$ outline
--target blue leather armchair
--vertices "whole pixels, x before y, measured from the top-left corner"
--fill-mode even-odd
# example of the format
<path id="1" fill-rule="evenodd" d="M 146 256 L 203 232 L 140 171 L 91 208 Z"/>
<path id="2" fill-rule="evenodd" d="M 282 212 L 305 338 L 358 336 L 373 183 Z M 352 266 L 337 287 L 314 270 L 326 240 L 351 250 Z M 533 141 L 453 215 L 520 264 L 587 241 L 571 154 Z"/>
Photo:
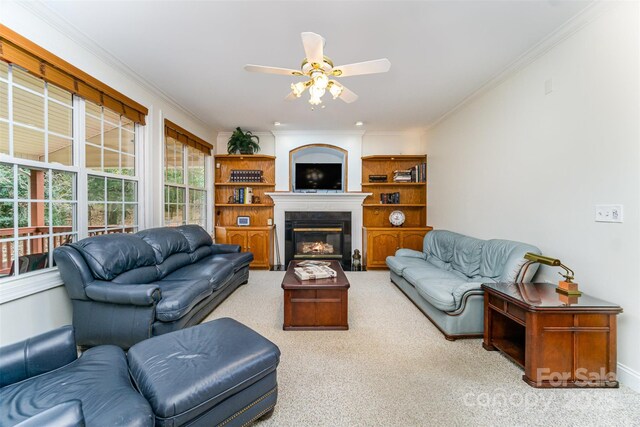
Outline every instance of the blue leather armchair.
<path id="1" fill-rule="evenodd" d="M 113 344 L 125 349 L 145 339 L 199 323 L 219 304 L 239 286 L 247 282 L 253 253 L 240 251 L 240 246 L 214 244 L 209 234 L 196 224 L 173 228 L 166 227 L 144 230 L 134 234 L 109 234 L 92 237 L 54 249 L 54 258 L 72 302 L 76 341 L 80 346 L 87 347 L 105 344 Z"/>
<path id="2" fill-rule="evenodd" d="M 277 368 L 281 353 L 276 345 L 249 328 L 232 319 L 223 318 L 145 340 L 131 347 L 126 355 L 121 348 L 111 345 L 92 347 L 77 358 L 73 327 L 67 326 L 0 349 L 0 426 L 42 427 L 93 426 L 110 426 L 206 427 L 216 425 L 231 427 L 245 426 L 258 419 L 270 415 L 277 402 Z"/>
<path id="3" fill-rule="evenodd" d="M 126 356 L 123 350 L 115 346 L 103 346 L 89 349 L 78 359 L 72 326 L 67 326 L 0 349 L 0 426 L 18 425 L 22 427 L 35 426 L 79 426 L 86 425 L 133 426 L 154 426 L 154 416 L 150 405 L 133 387 L 130 380 Z"/>

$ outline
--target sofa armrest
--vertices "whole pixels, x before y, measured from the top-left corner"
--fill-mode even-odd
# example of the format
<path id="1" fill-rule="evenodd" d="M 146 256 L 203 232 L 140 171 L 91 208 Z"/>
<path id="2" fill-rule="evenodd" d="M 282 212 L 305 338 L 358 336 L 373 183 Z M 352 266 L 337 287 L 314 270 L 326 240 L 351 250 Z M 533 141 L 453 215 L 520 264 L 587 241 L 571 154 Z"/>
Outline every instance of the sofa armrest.
<path id="1" fill-rule="evenodd" d="M 408 257 L 417 258 L 421 259 L 426 260 L 426 255 L 424 252 L 412 250 L 413 249 L 409 249 L 401 248 L 403 249 L 398 249 L 395 254 L 395 256 L 404 257 Z"/>
<path id="2" fill-rule="evenodd" d="M 73 327 L 69 325 L 36 336 L 23 341 L 0 348 L 0 388 L 43 373 L 48 372 L 66 365 L 77 359 L 77 351 Z"/>
<path id="3" fill-rule="evenodd" d="M 480 282 L 468 282 L 458 286 L 458 287 L 454 289 L 452 293 L 456 306 L 460 307 L 464 298 L 467 293 L 471 292 L 484 293 L 481 287 L 482 283 Z"/>
<path id="4" fill-rule="evenodd" d="M 115 284 L 110 282 L 100 281 L 94 281 L 84 289 L 89 298 L 95 301 L 118 304 L 141 306 L 150 306 L 161 300 L 161 293 L 160 289 L 157 285 L 139 284 Z"/>
<path id="5" fill-rule="evenodd" d="M 241 246 L 239 245 L 223 244 L 214 244 L 210 246 L 212 254 L 214 255 L 218 254 L 233 253 L 237 253 L 241 252 Z"/>
<path id="6" fill-rule="evenodd" d="M 49 426 L 54 427 L 85 427 L 85 422 L 82 410 L 82 405 L 80 400 L 71 400 L 66 402 L 58 404 L 39 413 L 15 425 L 15 427 L 44 427 Z"/>

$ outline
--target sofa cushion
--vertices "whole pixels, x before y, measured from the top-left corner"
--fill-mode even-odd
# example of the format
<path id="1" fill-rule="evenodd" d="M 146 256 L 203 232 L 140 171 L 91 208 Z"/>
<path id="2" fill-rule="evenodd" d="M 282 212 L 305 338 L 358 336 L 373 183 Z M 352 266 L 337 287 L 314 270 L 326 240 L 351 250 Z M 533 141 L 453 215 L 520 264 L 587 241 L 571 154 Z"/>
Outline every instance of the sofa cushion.
<path id="1" fill-rule="evenodd" d="M 249 252 L 240 252 L 238 253 L 232 253 L 220 254 L 214 255 L 214 259 L 221 259 L 232 264 L 235 273 L 242 268 L 248 266 L 254 259 L 253 253 Z"/>
<path id="2" fill-rule="evenodd" d="M 116 276 L 111 282 L 122 284 L 146 284 L 155 281 L 159 279 L 159 271 L 156 265 L 152 266 L 146 266 L 132 269 Z"/>
<path id="3" fill-rule="evenodd" d="M 159 278 L 161 279 L 181 268 L 192 263 L 191 254 L 185 253 L 175 253 L 156 266 L 158 270 Z"/>
<path id="4" fill-rule="evenodd" d="M 419 280 L 425 278 L 455 280 L 463 282 L 467 280 L 466 276 L 454 270 L 451 271 L 443 270 L 427 262 L 425 262 L 422 266 L 406 268 L 403 272 L 403 277 L 411 284 L 415 285 Z"/>
<path id="5" fill-rule="evenodd" d="M 162 298 L 158 303 L 156 307 L 156 318 L 161 321 L 166 322 L 170 322 L 179 319 L 191 310 L 198 303 L 212 294 L 213 290 L 208 280 L 195 278 L 185 278 L 182 280 L 172 280 L 166 279 L 155 282 L 154 284 L 160 287 Z"/>
<path id="6" fill-rule="evenodd" d="M 481 264 L 479 273 L 483 276 L 490 277 L 500 282 L 514 282 L 521 266 L 527 261 L 523 258 L 525 253 L 530 252 L 537 254 L 541 253 L 539 249 L 531 245 L 519 242 L 497 239 L 493 239 L 485 242 L 482 252 Z M 539 264 L 534 264 L 529 267 L 525 281 L 529 281 L 537 269 Z"/>
<path id="7" fill-rule="evenodd" d="M 454 298 L 453 293 L 456 288 L 467 283 L 459 279 L 438 279 L 424 278 L 417 281 L 414 285 L 419 294 L 433 306 L 445 312 L 455 311 L 458 307 Z"/>
<path id="8" fill-rule="evenodd" d="M 421 267 L 427 264 L 427 263 L 424 259 L 412 257 L 392 256 L 388 256 L 386 259 L 386 263 L 389 268 L 395 273 L 403 277 L 403 273 L 406 268 L 415 267 Z"/>
<path id="9" fill-rule="evenodd" d="M 199 261 L 204 258 L 208 257 L 212 255 L 211 248 L 210 246 L 202 246 L 200 247 L 194 251 L 189 253 L 190 258 L 192 263 L 198 262 Z"/>
<path id="10" fill-rule="evenodd" d="M 428 260 L 430 255 L 433 256 L 446 263 L 451 263 L 453 256 L 453 250 L 455 239 L 463 235 L 445 230 L 435 230 L 428 232 L 424 239 L 423 246 L 423 250 L 426 254 Z"/>
<path id="11" fill-rule="evenodd" d="M 483 245 L 485 241 L 467 236 L 460 236 L 455 239 L 451 264 L 452 268 L 464 274 L 468 277 L 473 277 L 479 273 Z"/>
<path id="12" fill-rule="evenodd" d="M 209 246 L 213 244 L 211 236 L 201 227 L 197 225 L 184 225 L 176 228 L 176 230 L 183 234 L 188 242 L 189 246 L 189 252 L 192 252 L 202 246 Z"/>
<path id="13" fill-rule="evenodd" d="M 118 347 L 107 345 L 92 348 L 84 352 L 79 359 L 63 367 L 5 387 L 0 390 L 0 425 L 13 425 L 54 406 L 73 400 L 80 400 L 86 425 L 125 426 L 153 426 L 154 420 L 151 408 L 146 400 L 132 387 L 124 352 Z"/>
<path id="14" fill-rule="evenodd" d="M 154 250 L 138 236 L 124 233 L 112 234 L 100 235 L 80 240 L 80 241 L 69 244 L 81 253 L 94 277 L 103 280 L 111 280 L 121 273 L 140 267 L 155 265 L 156 261 Z"/>
<path id="15" fill-rule="evenodd" d="M 201 279 L 207 281 L 211 289 L 215 291 L 225 285 L 234 273 L 233 265 L 229 262 L 216 256 L 210 256 L 195 263 L 187 265 L 166 276 L 165 280 Z"/>
<path id="16" fill-rule="evenodd" d="M 189 243 L 183 234 L 174 228 L 166 227 L 158 228 L 146 229 L 135 234 L 140 237 L 153 248 L 156 258 L 156 262 L 159 264 L 163 262 L 166 258 L 175 253 L 184 252 L 190 252 L 190 248 Z"/>

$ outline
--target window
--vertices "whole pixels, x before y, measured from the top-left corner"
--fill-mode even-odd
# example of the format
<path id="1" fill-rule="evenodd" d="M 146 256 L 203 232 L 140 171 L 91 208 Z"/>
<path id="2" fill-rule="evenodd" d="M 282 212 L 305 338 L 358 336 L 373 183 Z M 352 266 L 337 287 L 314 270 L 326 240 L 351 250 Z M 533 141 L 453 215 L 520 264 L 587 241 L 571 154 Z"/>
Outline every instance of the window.
<path id="1" fill-rule="evenodd" d="M 188 223 L 197 224 L 205 228 L 207 224 L 207 213 L 206 164 L 211 148 L 207 143 L 166 120 L 165 125 L 165 187 L 164 191 L 165 209 L 165 225 L 174 226 Z"/>
<path id="2" fill-rule="evenodd" d="M 167 135 L 165 142 L 165 225 L 172 226 L 182 225 L 187 223 L 200 225 L 206 228 L 207 217 L 206 212 L 206 156 L 200 151 L 184 144 Z"/>
<path id="3" fill-rule="evenodd" d="M 135 176 L 135 130 L 133 121 L 106 108 L 86 100 L 85 109 L 85 137 L 86 141 L 85 150 L 86 167 L 95 171 L 104 172 L 120 175 Z"/>
<path id="4" fill-rule="evenodd" d="M 47 273 L 31 280 L 29 274 L 54 267 L 52 252 L 55 247 L 95 234 L 123 231 L 137 231 L 139 224 L 139 206 L 140 188 L 138 146 L 148 109 L 0 24 L 0 303 L 58 285 Z"/>
<path id="5" fill-rule="evenodd" d="M 88 224 L 89 236 L 111 232 L 133 232 L 138 230 L 137 209 L 137 182 L 118 178 L 110 178 L 88 175 Z"/>
<path id="6" fill-rule="evenodd" d="M 136 124 L 131 120 L 107 108 L 80 98 L 67 91 L 34 76 L 17 66 L 0 61 L 0 277 L 15 276 L 53 267 L 52 248 L 91 235 L 114 232 L 133 232 L 138 230 L 138 179 L 136 167 Z M 86 228 L 79 229 L 78 212 L 87 212 Z M 72 134 L 76 120 L 80 125 L 79 135 Z M 76 158 L 77 151 L 84 152 L 84 157 Z M 78 186 L 85 181 L 86 187 Z"/>
<path id="7" fill-rule="evenodd" d="M 73 97 L 71 93 L 49 84 L 17 67 L 0 62 L 0 155 L 4 155 L 0 164 L 0 277 L 14 276 L 53 266 L 53 261 L 50 249 L 77 239 L 77 171 L 73 166 Z"/>
<path id="8" fill-rule="evenodd" d="M 85 101 L 85 165 L 88 170 L 87 185 L 88 223 L 89 235 L 101 234 L 111 232 L 135 232 L 138 228 L 138 184 L 136 178 L 136 142 L 135 125 L 131 120 L 93 102 Z"/>

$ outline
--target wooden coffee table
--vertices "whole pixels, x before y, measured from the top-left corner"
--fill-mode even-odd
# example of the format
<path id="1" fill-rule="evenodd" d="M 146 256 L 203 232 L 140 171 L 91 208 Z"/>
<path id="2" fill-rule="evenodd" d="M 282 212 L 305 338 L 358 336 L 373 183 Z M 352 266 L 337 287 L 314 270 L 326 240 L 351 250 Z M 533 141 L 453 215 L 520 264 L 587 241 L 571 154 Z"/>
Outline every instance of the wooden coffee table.
<path id="1" fill-rule="evenodd" d="M 284 330 L 348 330 L 348 290 L 350 285 L 339 261 L 331 261 L 330 267 L 337 272 L 337 277 L 329 279 L 323 279 L 303 281 L 297 278 L 293 270 L 299 261 L 290 261 L 281 286 L 284 290 Z"/>

